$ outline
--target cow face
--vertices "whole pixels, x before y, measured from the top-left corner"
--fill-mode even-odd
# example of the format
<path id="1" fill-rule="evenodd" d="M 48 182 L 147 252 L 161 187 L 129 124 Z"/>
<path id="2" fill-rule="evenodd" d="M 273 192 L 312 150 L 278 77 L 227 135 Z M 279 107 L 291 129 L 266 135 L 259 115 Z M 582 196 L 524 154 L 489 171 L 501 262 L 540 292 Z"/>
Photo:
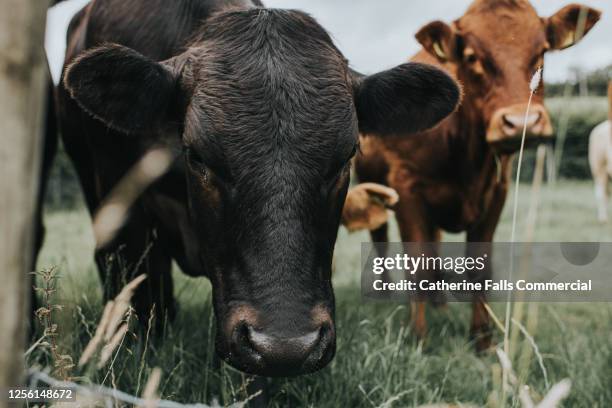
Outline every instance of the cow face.
<path id="1" fill-rule="evenodd" d="M 407 64 L 367 77 L 354 74 L 325 31 L 311 18 L 301 12 L 257 9 L 220 14 L 207 21 L 199 38 L 180 56 L 158 64 L 123 46 L 108 45 L 85 52 L 67 69 L 64 84 L 82 108 L 116 130 L 132 134 L 124 137 L 173 138 L 183 145 L 190 214 L 202 264 L 206 265 L 212 283 L 217 325 L 217 351 L 226 361 L 245 372 L 270 376 L 285 376 L 315 371 L 326 365 L 335 353 L 334 301 L 330 276 L 332 255 L 349 180 L 350 160 L 357 150 L 359 130 L 384 135 L 403 134 L 431 127 L 454 110 L 459 98 L 459 88 L 449 76 L 431 66 Z"/>
<path id="2" fill-rule="evenodd" d="M 525 121 L 525 114 L 530 91 L 530 80 L 539 67 L 543 66 L 545 53 L 551 50 L 561 50 L 573 45 L 592 28 L 599 18 L 600 12 L 585 6 L 575 5 L 566 6 L 549 18 L 540 18 L 527 0 L 476 0 L 464 15 L 450 26 L 440 21 L 429 23 L 417 33 L 416 37 L 426 50 L 456 73 L 465 90 L 467 108 L 482 118 L 486 133 L 486 140 L 502 151 L 515 151 L 520 145 L 520 136 L 525 124 L 532 143 L 552 137 L 552 128 L 548 114 L 543 105 L 543 94 L 542 85 L 534 96 L 530 112 Z"/>

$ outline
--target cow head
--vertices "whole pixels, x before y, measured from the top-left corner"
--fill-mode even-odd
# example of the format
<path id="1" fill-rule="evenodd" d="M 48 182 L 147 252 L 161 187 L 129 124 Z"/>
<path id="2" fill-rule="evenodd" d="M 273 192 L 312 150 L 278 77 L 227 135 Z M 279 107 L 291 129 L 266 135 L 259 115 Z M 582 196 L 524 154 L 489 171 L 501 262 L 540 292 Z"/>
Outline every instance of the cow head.
<path id="1" fill-rule="evenodd" d="M 526 124 L 530 142 L 536 143 L 551 138 L 552 128 L 549 116 L 543 105 L 543 95 L 542 84 L 534 96 L 530 112 L 525 122 L 525 114 L 530 91 L 530 80 L 539 67 L 543 66 L 545 53 L 552 50 L 562 50 L 573 45 L 594 26 L 600 16 L 600 12 L 589 7 L 573 4 L 565 7 L 549 18 L 540 18 L 527 0 L 476 0 L 462 17 L 450 25 L 438 20 L 425 26 L 415 36 L 426 50 L 453 71 L 464 87 L 466 110 L 482 120 L 481 124 L 486 130 L 486 140 L 503 152 L 512 152 L 518 148 L 524 124 Z"/>
<path id="2" fill-rule="evenodd" d="M 133 50 L 117 45 L 107 45 L 84 52 L 66 71 L 64 84 L 80 106 L 111 128 L 131 134 L 125 137 L 174 140 L 183 146 L 189 210 L 201 260 L 212 282 L 217 325 L 217 351 L 226 361 L 245 372 L 270 376 L 286 376 L 315 371 L 325 366 L 335 354 L 334 300 L 330 276 L 332 255 L 349 180 L 350 161 L 357 149 L 359 130 L 385 135 L 402 134 L 431 127 L 455 109 L 460 94 L 456 83 L 442 71 L 426 65 L 406 64 L 365 78 L 352 72 L 326 32 L 310 17 L 297 11 L 255 9 L 222 13 L 206 21 L 200 34 L 183 54 L 158 64 Z"/>

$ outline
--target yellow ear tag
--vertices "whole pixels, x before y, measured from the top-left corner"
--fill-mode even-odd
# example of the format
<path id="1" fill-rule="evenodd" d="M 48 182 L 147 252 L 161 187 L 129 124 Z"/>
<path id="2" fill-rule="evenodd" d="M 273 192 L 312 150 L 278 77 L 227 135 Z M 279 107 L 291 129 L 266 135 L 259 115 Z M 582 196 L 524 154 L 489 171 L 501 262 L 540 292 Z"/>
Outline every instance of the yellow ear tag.
<path id="1" fill-rule="evenodd" d="M 447 58 L 446 54 L 439 43 L 438 42 L 434 42 L 433 45 L 433 49 L 436 55 L 440 58 L 444 60 L 448 59 Z"/>

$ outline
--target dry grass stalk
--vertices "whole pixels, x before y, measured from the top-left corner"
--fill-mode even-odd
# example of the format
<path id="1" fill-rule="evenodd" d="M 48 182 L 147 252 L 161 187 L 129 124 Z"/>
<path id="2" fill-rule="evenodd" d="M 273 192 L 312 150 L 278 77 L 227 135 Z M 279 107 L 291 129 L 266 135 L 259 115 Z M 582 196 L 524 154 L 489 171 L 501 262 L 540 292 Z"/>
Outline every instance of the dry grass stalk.
<path id="1" fill-rule="evenodd" d="M 125 318 L 127 313 L 131 306 L 131 299 L 134 295 L 135 291 L 146 278 L 146 274 L 143 274 L 138 276 L 126 285 L 117 296 L 114 300 L 114 306 L 110 315 L 104 338 L 108 342 L 113 337 L 121 323 Z"/>
<path id="2" fill-rule="evenodd" d="M 85 348 L 78 363 L 80 367 L 87 364 L 101 347 L 101 351 L 98 366 L 100 368 L 106 364 L 114 352 L 122 342 L 129 329 L 129 320 L 132 314 L 131 311 L 130 301 L 139 285 L 147 278 L 144 274 L 137 277 L 125 286 L 113 301 L 109 301 L 105 307 L 101 318 L 94 335 Z"/>
<path id="3" fill-rule="evenodd" d="M 541 145 L 537 149 L 535 170 L 533 178 L 531 201 L 527 219 L 526 242 L 532 242 L 535 237 L 535 226 L 537 225 L 538 213 L 543 182 L 544 166 L 546 159 L 547 148 Z M 527 321 L 525 333 L 534 333 L 537 328 L 539 304 L 535 302 L 528 303 Z M 520 378 L 525 378 L 529 369 L 532 348 L 528 347 L 524 347 L 521 355 L 519 359 L 519 365 L 518 372 Z M 523 316 L 517 314 L 513 317 L 518 323 L 522 321 Z"/>
<path id="4" fill-rule="evenodd" d="M 535 167 L 532 184 L 530 202 L 526 222 L 526 226 L 524 242 L 529 243 L 534 241 L 540 203 L 541 192 L 542 188 L 546 155 L 546 146 L 540 145 L 537 150 Z M 519 274 L 520 278 L 526 277 L 531 264 L 531 245 L 525 245 L 525 252 L 521 259 L 521 264 L 519 268 Z M 521 301 L 525 299 L 521 292 L 514 306 L 511 321 L 521 323 L 525 314 L 524 311 L 526 305 Z M 508 352 L 511 359 L 515 358 L 515 347 L 517 347 L 519 335 L 519 326 L 515 324 L 510 333 L 510 346 Z M 519 373 L 525 373 L 523 368 L 529 361 L 531 348 L 524 346 L 521 357 L 523 362 Z M 537 306 L 530 303 L 529 306 L 532 326 L 537 317 Z M 531 331 L 535 330 L 535 327 L 529 327 Z"/>
<path id="5" fill-rule="evenodd" d="M 124 322 L 119 328 L 107 344 L 102 348 L 98 365 L 98 368 L 103 368 L 112 356 L 113 352 L 119 347 L 128 331 L 128 324 Z"/>
<path id="6" fill-rule="evenodd" d="M 156 367 L 152 371 L 150 376 L 145 386 L 142 395 L 142 399 L 146 400 L 144 408 L 155 408 L 157 405 L 157 400 L 159 399 L 158 390 L 161 380 L 161 375 L 162 373 L 160 368 Z"/>
<path id="7" fill-rule="evenodd" d="M 164 175 L 174 160 L 174 155 L 168 148 L 155 148 L 148 151 L 127 173 L 114 188 L 94 216 L 93 229 L 97 247 L 102 247 L 112 240 L 127 218 L 128 211 L 132 205 L 152 183 Z"/>
<path id="8" fill-rule="evenodd" d="M 557 408 L 562 401 L 568 396 L 571 389 L 571 381 L 566 379 L 554 385 L 540 402 L 536 404 L 533 400 L 529 391 L 529 387 L 525 385 L 521 385 L 513 369 L 512 364 L 507 354 L 501 348 L 497 348 L 497 353 L 502 369 L 505 373 L 509 384 L 509 391 L 516 390 L 520 401 L 523 408 Z"/>
<path id="9" fill-rule="evenodd" d="M 505 328 L 504 325 L 493 311 L 489 305 L 488 303 L 484 302 L 483 304 L 485 309 L 495 324 L 502 334 L 506 333 L 505 332 Z"/>
<path id="10" fill-rule="evenodd" d="M 542 371 L 545 383 L 545 386 L 548 390 L 549 386 L 547 371 L 544 364 L 543 357 L 539 350 L 539 348 L 536 343 L 533 337 L 529 333 L 525 327 L 519 322 L 513 319 L 513 324 L 518 327 L 525 337 L 530 344 L 538 360 L 538 363 Z"/>
<path id="11" fill-rule="evenodd" d="M 57 324 L 53 322 L 53 312 L 63 310 L 62 306 L 57 304 L 53 304 L 52 299 L 57 291 L 57 267 L 52 268 L 33 273 L 42 280 L 43 287 L 35 286 L 35 290 L 42 294 L 42 300 L 43 306 L 36 310 L 35 315 L 44 327 L 44 333 L 43 338 L 49 341 L 42 341 L 36 342 L 40 345 L 45 345 L 49 347 L 53 360 L 55 372 L 63 380 L 68 380 L 70 376 L 70 372 L 74 365 L 72 357 L 69 355 L 60 353 L 57 338 L 59 334 Z"/>
<path id="12" fill-rule="evenodd" d="M 535 237 L 535 232 L 538 219 L 538 212 L 540 205 L 541 192 L 543 183 L 544 169 L 547 149 L 545 145 L 542 144 L 538 146 L 536 154 L 536 160 L 531 191 L 531 198 L 527 217 L 526 221 L 525 242 L 533 242 Z"/>
<path id="13" fill-rule="evenodd" d="M 527 132 L 527 123 L 530 111 L 532 100 L 535 93 L 539 87 L 542 77 L 542 67 L 539 67 L 533 76 L 530 82 L 530 93 L 524 118 L 522 135 L 517 166 L 517 172 L 515 182 L 515 187 L 513 203 L 513 210 L 511 236 L 510 242 L 514 243 L 516 239 L 516 229 L 518 210 L 518 204 L 520 179 L 525 143 Z M 506 303 L 505 319 L 504 342 L 503 340 L 504 351 L 506 355 L 510 355 L 509 333 L 510 335 L 510 321 L 512 305 L 511 298 L 511 294 L 509 291 Z M 506 370 L 503 370 L 502 404 L 505 404 L 505 392 L 508 378 Z M 512 244 L 510 256 L 510 275 L 507 279 L 511 281 L 514 267 L 514 248 Z"/>
<path id="14" fill-rule="evenodd" d="M 93 356 L 98 349 L 103 340 L 106 329 L 114 305 L 114 301 L 109 301 L 106 305 L 99 323 L 97 327 L 94 335 L 89 342 L 83 352 L 80 358 L 78 363 L 79 367 L 84 366 Z"/>

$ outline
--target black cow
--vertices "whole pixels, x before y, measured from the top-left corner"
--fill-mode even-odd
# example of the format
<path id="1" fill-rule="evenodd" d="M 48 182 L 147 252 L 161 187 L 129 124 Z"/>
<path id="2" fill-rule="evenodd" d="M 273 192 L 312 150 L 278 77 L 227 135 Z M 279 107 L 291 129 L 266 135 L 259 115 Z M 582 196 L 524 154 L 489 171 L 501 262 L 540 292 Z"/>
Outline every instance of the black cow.
<path id="1" fill-rule="evenodd" d="M 122 270 L 132 274 L 147 273 L 149 277 L 136 295 L 135 309 L 146 316 L 154 303 L 159 314 L 174 313 L 170 269 L 173 258 L 188 275 L 210 278 L 217 324 L 217 352 L 228 363 L 245 372 L 267 376 L 289 376 L 315 371 L 325 366 L 335 354 L 334 301 L 330 275 L 333 250 L 348 184 L 351 159 L 358 148 L 358 130 L 389 136 L 431 127 L 455 109 L 460 90 L 451 78 L 434 67 L 411 63 L 367 77 L 353 73 L 325 30 L 315 20 L 302 12 L 268 9 L 255 2 L 235 0 L 94 0 L 74 18 L 70 26 L 66 61 L 58 97 L 61 132 L 66 149 L 76 167 L 89 209 L 92 214 L 131 166 L 152 146 L 167 146 L 179 155 L 171 170 L 146 191 L 131 208 L 130 217 L 113 242 L 97 250 L 96 259 L 109 297 L 120 287 Z"/>

